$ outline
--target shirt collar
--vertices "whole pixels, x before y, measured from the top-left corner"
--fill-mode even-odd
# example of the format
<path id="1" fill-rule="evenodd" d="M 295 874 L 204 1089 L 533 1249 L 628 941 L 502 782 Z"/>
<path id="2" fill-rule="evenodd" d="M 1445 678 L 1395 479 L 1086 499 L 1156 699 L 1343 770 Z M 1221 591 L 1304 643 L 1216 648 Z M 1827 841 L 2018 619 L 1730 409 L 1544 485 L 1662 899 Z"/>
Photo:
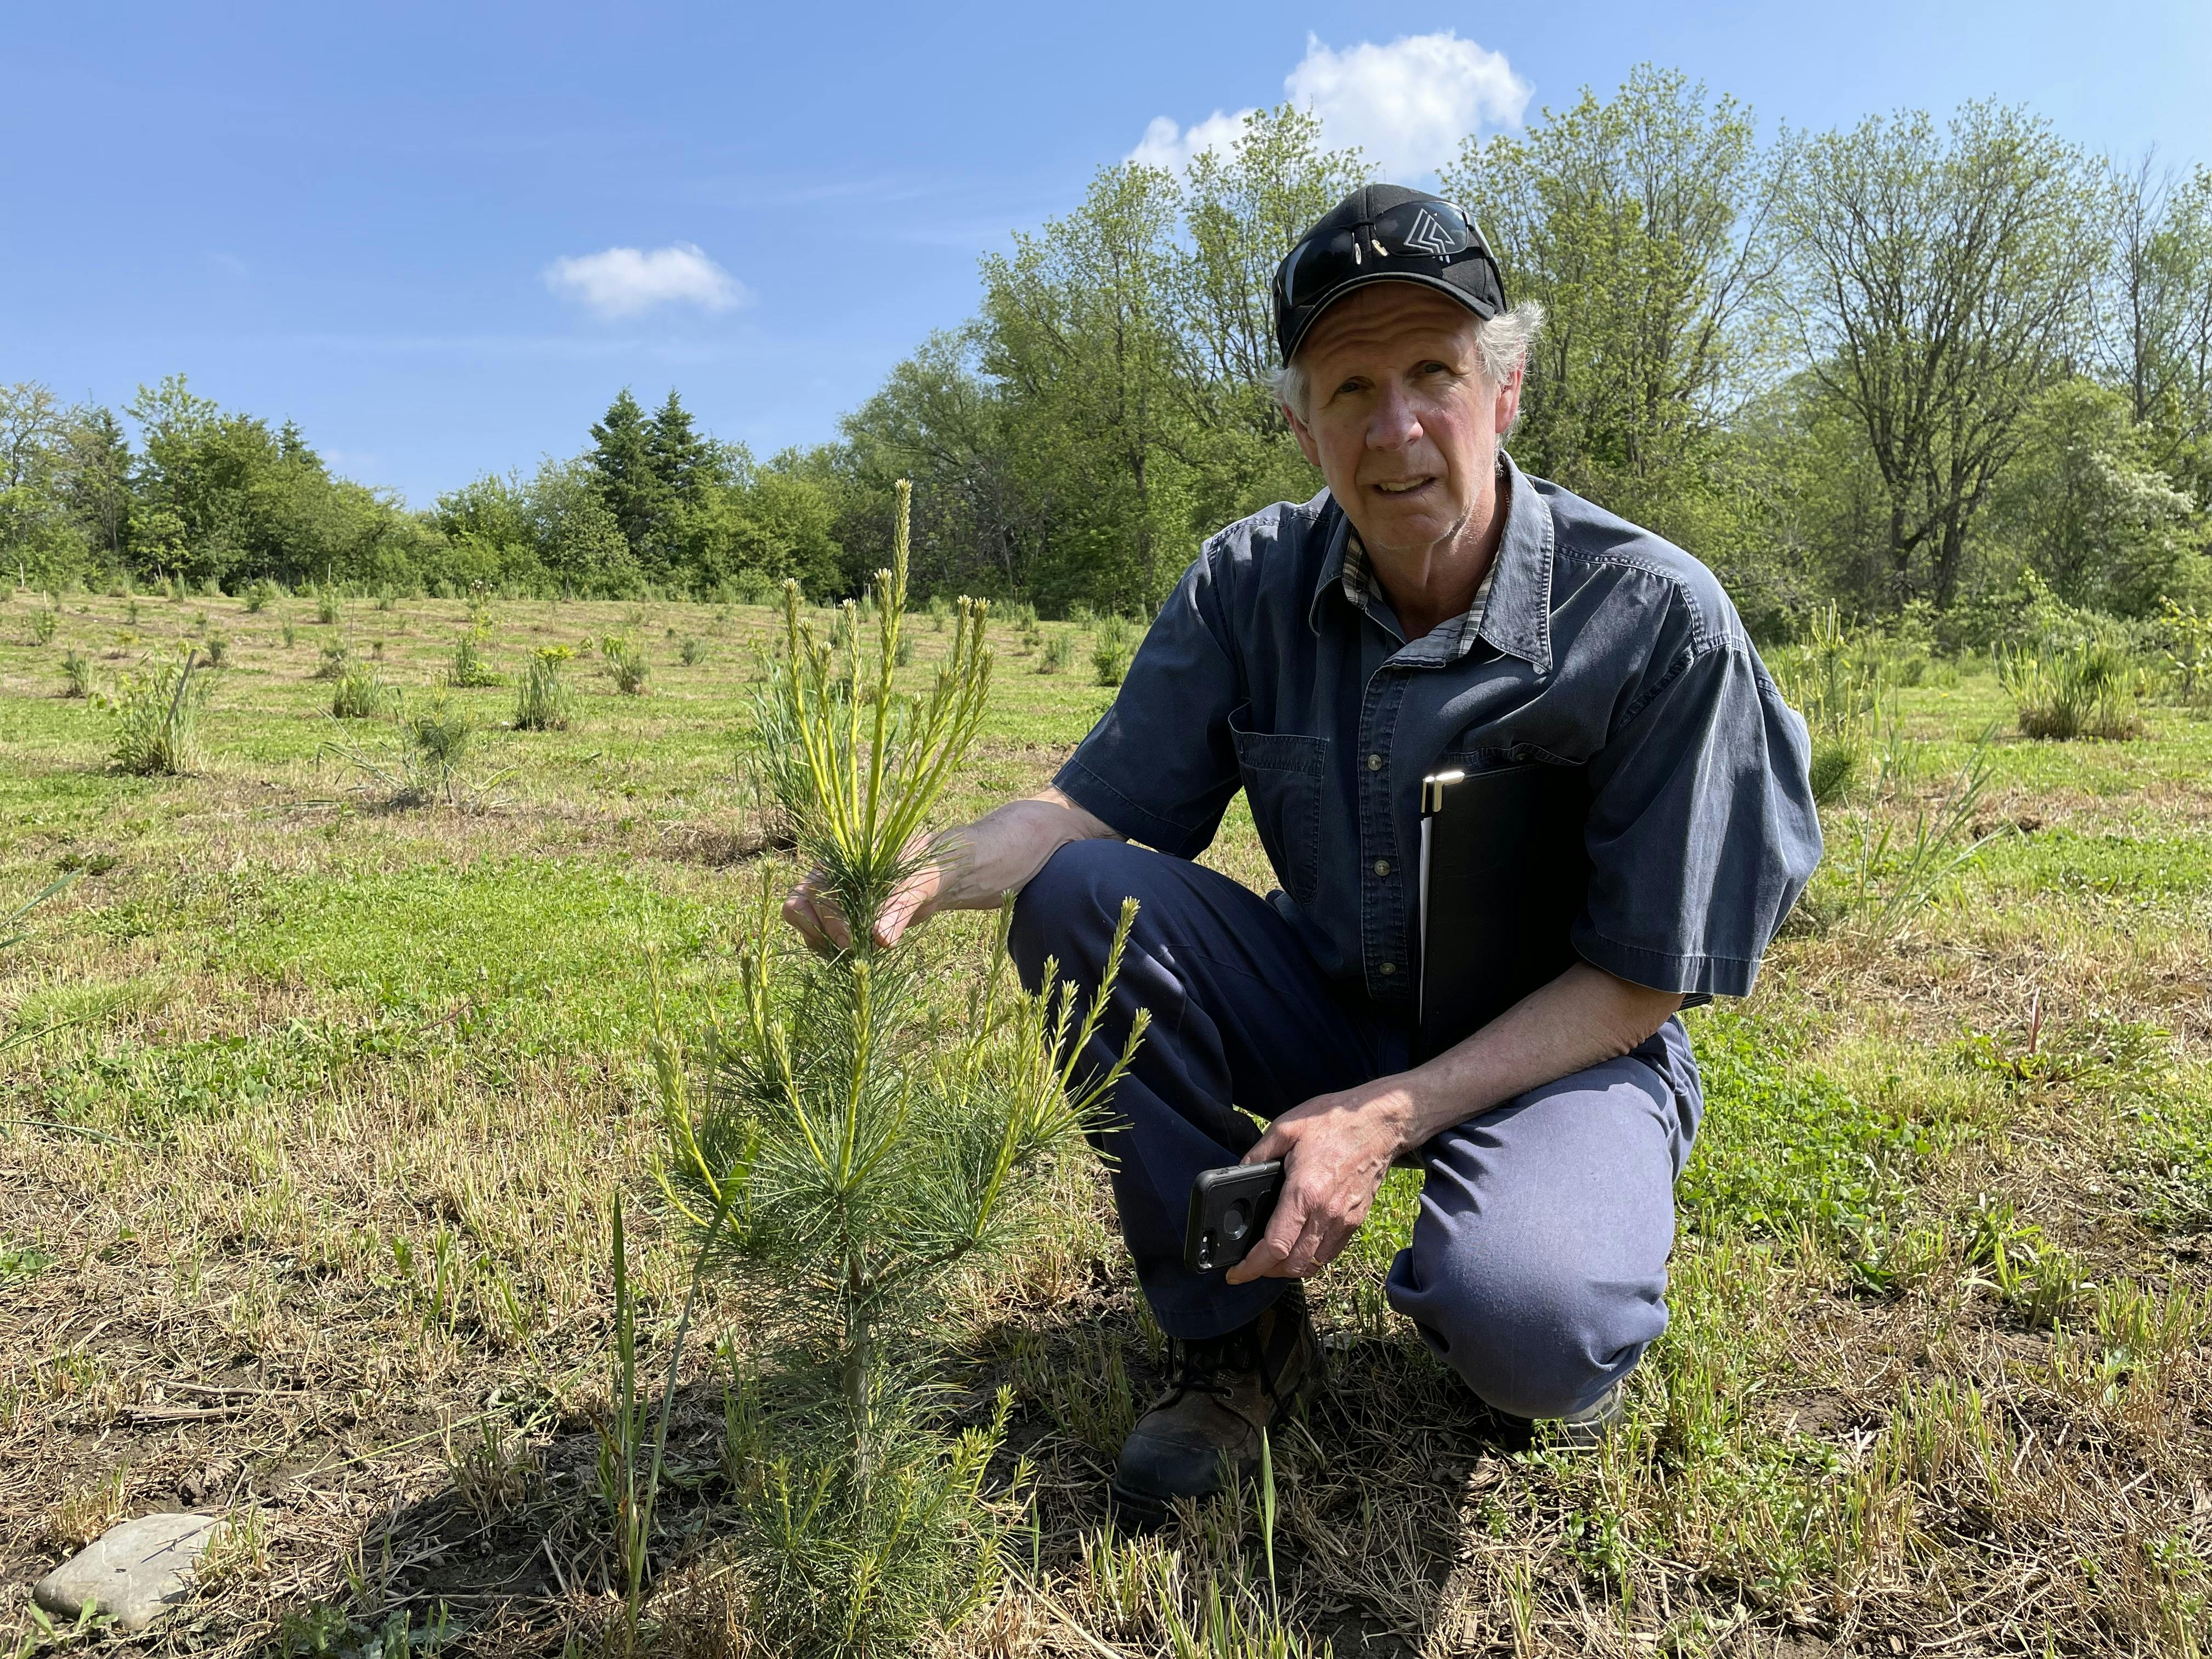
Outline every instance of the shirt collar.
<path id="1" fill-rule="evenodd" d="M 1474 624 L 1474 633 L 1503 652 L 1528 661 L 1541 676 L 1550 673 L 1553 658 L 1549 620 L 1554 529 L 1549 508 L 1509 455 L 1500 453 L 1508 490 L 1507 518 L 1493 564 L 1464 621 Z M 1339 591 L 1357 605 L 1354 586 L 1370 580 L 1364 551 L 1358 546 L 1350 519 L 1337 507 L 1309 611 L 1309 623 L 1318 631 L 1320 605 L 1329 591 Z"/>

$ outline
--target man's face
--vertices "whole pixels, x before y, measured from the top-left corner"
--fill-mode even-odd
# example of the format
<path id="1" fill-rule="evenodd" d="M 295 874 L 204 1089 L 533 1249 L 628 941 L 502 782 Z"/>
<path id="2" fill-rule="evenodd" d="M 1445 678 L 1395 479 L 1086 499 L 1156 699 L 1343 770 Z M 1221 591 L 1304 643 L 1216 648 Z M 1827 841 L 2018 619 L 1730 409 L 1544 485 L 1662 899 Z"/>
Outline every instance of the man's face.
<path id="1" fill-rule="evenodd" d="M 1297 362 L 1306 374 L 1307 410 L 1289 412 L 1297 440 L 1371 550 L 1423 550 L 1455 537 L 1492 498 L 1498 445 L 1516 412 L 1522 377 L 1517 369 L 1502 386 L 1488 386 L 1481 373 L 1476 343 L 1480 320 L 1465 307 L 1413 283 L 1385 282 L 1355 292 L 1327 311 L 1300 347 Z"/>

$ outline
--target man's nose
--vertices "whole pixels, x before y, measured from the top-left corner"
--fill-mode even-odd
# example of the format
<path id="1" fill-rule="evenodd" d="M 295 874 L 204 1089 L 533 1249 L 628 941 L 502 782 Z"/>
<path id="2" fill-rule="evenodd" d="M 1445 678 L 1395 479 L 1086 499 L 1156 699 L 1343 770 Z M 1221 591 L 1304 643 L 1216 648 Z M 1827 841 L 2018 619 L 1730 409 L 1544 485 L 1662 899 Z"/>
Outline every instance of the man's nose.
<path id="1" fill-rule="evenodd" d="M 1393 386 L 1385 388 L 1372 410 L 1367 433 L 1367 447 L 1377 450 L 1397 450 L 1407 447 L 1420 437 L 1422 429 L 1416 409 L 1402 388 Z"/>

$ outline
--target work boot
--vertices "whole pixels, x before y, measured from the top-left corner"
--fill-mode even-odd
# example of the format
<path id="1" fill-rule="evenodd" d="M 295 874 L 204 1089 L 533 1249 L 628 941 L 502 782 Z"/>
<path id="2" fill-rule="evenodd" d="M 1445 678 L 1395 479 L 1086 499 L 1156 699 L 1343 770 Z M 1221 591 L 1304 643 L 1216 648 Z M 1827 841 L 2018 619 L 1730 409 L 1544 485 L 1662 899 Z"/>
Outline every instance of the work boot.
<path id="1" fill-rule="evenodd" d="M 1324 1358 L 1305 1306 L 1302 1286 L 1295 1283 L 1273 1305 L 1248 1324 L 1221 1337 L 1195 1341 L 1171 1341 L 1172 1386 L 1143 1416 L 1123 1443 L 1110 1489 L 1115 1504 L 1140 1523 L 1159 1522 L 1176 1498 L 1207 1497 L 1255 1473 L 1259 1466 L 1261 1430 L 1272 1430 L 1319 1388 L 1323 1377 Z"/>
<path id="2" fill-rule="evenodd" d="M 1564 1419 L 1547 1419 L 1554 1425 L 1550 1444 L 1571 1449 L 1590 1449 L 1601 1445 L 1626 1413 L 1626 1377 L 1615 1380 L 1595 1401 Z M 1535 1437 L 1536 1422 L 1488 1407 L 1492 1413 L 1532 1444 Z"/>

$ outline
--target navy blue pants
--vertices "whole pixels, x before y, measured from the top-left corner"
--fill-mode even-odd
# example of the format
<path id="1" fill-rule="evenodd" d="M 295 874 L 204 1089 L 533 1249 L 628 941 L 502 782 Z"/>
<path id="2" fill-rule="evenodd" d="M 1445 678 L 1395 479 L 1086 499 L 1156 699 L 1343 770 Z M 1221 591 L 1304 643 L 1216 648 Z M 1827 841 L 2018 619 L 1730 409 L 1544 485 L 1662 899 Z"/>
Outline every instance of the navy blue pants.
<path id="1" fill-rule="evenodd" d="M 1237 1162 L 1261 1133 L 1247 1112 L 1266 1121 L 1310 1099 L 1407 1068 L 1409 1031 L 1327 981 L 1288 923 L 1261 898 L 1220 873 L 1157 853 L 1103 839 L 1063 847 L 1018 896 L 1012 951 L 1026 984 L 1036 989 L 1048 957 L 1086 992 L 1097 982 L 1125 896 L 1140 906 L 1107 1018 L 1092 1043 L 1091 1064 L 1111 1064 L 1140 1006 L 1152 1021 L 1095 1144 L 1108 1156 L 1121 1227 L 1144 1291 L 1164 1331 L 1186 1340 L 1220 1335 L 1256 1316 L 1290 1282 L 1272 1278 L 1235 1287 L 1182 1265 L 1189 1185 L 1198 1171 Z M 1411 1246 L 1397 1255 L 1385 1287 L 1389 1302 L 1488 1405 L 1521 1417 L 1559 1417 L 1582 1408 L 1632 1367 L 1666 1326 L 1666 1266 L 1674 1237 L 1673 1185 L 1690 1150 L 1702 1103 L 1697 1070 L 1680 1023 L 1671 1020 L 1634 1053 L 1544 1085 L 1441 1134 L 1421 1150 L 1425 1181 Z"/>

